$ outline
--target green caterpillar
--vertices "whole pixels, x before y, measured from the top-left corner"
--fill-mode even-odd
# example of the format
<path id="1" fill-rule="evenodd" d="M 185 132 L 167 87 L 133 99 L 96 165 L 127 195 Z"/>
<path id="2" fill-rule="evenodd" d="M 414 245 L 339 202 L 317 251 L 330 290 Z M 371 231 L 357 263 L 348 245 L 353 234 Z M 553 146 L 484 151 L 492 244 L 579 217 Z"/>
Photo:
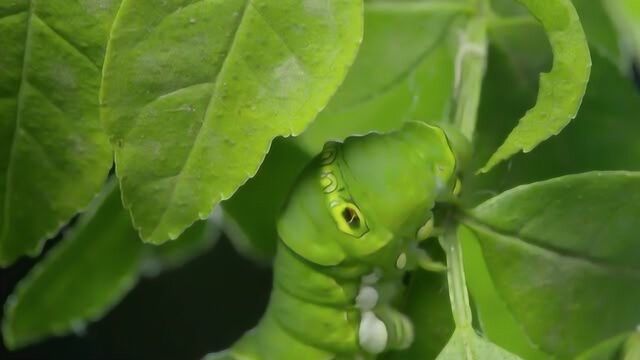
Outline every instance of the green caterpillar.
<path id="1" fill-rule="evenodd" d="M 457 184 L 455 176 L 456 159 L 442 129 L 411 121 L 400 130 L 389 134 L 373 134 L 345 139 L 344 143 L 328 142 L 320 154 L 304 170 L 294 188 L 277 224 L 280 241 L 274 263 L 274 282 L 269 306 L 259 324 L 225 352 L 207 355 L 206 359 L 269 360 L 373 359 L 384 351 L 407 348 L 413 340 L 413 328 L 409 319 L 391 306 L 391 301 L 402 289 L 402 278 L 406 271 L 429 261 L 416 244 L 428 236 L 433 224 L 432 210 L 436 202 L 451 197 Z"/>

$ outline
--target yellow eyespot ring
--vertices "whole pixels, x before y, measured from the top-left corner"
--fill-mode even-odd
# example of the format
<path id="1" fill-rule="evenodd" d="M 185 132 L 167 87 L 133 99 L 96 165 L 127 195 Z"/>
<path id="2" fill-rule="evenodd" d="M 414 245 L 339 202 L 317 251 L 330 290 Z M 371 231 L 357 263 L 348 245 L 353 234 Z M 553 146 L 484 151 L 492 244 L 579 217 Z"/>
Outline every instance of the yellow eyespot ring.
<path id="1" fill-rule="evenodd" d="M 345 233 L 358 238 L 366 234 L 369 230 L 364 217 L 359 209 L 355 204 L 348 202 L 334 202 L 330 210 L 333 218 L 337 225 L 339 230 Z"/>
<path id="2" fill-rule="evenodd" d="M 340 148 L 338 143 L 332 142 L 328 142 L 325 146 L 320 156 L 320 179 L 319 183 L 323 192 L 326 197 L 327 204 L 332 217 L 339 230 L 349 235 L 359 238 L 369 231 L 363 214 L 354 202 L 345 186 L 340 167 Z"/>

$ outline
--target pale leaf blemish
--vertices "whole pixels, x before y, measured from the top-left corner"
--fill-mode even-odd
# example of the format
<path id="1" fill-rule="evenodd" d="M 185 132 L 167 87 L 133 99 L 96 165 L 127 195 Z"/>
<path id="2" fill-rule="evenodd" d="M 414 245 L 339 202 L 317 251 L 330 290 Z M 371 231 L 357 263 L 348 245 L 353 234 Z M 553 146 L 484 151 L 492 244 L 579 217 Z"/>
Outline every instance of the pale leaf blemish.
<path id="1" fill-rule="evenodd" d="M 265 89 L 268 93 L 263 94 L 266 96 L 286 98 L 293 92 L 299 90 L 301 79 L 304 79 L 305 73 L 303 66 L 295 55 L 293 55 L 288 57 L 273 70 L 273 74 L 270 78 L 275 80 L 271 89 Z"/>
<path id="2" fill-rule="evenodd" d="M 77 77 L 75 71 L 75 69 L 68 65 L 63 63 L 59 63 L 52 66 L 51 73 L 51 79 L 58 84 L 60 88 L 65 89 L 72 90 L 78 87 Z"/>
<path id="3" fill-rule="evenodd" d="M 91 16 L 98 16 L 102 13 L 104 13 L 110 10 L 115 8 L 117 5 L 114 0 L 80 0 L 80 4 L 87 14 Z"/>

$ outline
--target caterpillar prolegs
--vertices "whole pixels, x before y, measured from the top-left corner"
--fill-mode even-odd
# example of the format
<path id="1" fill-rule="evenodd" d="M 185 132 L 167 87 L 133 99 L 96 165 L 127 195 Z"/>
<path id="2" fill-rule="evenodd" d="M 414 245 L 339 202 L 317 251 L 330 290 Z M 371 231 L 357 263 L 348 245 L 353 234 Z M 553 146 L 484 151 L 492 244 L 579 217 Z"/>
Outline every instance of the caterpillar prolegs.
<path id="1" fill-rule="evenodd" d="M 423 259 L 417 243 L 427 237 L 433 221 L 431 211 L 437 201 L 450 197 L 455 187 L 455 156 L 442 129 L 421 123 L 409 122 L 400 130 L 386 134 L 373 134 L 347 138 L 343 143 L 329 142 L 304 170 L 296 183 L 277 223 L 280 239 L 274 264 L 274 281 L 269 305 L 259 324 L 225 352 L 207 355 L 206 359 L 261 360 L 373 359 L 385 351 L 409 347 L 414 337 L 411 321 L 392 306 L 392 301 L 402 289 L 402 276 L 409 270 L 418 266 Z"/>

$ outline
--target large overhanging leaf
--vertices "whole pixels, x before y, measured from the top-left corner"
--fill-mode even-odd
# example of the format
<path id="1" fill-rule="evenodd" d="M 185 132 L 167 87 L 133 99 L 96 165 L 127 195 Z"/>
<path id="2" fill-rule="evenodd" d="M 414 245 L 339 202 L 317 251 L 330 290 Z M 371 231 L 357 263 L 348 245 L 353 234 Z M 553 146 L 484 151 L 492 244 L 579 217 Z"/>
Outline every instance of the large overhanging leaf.
<path id="1" fill-rule="evenodd" d="M 496 165 L 521 151 L 529 152 L 539 144 L 550 137 L 559 133 L 576 115 L 585 92 L 590 73 L 591 62 L 588 45 L 577 13 L 570 0 L 541 1 L 535 0 L 519 0 L 542 24 L 548 36 L 554 54 L 553 67 L 550 73 L 541 75 L 539 95 L 535 106 L 522 118 L 517 126 L 498 149 L 490 158 L 480 172 L 487 172 Z"/>
<path id="2" fill-rule="evenodd" d="M 15 0 L 0 2 L 0 107 L 0 266 L 8 265 L 21 255 L 38 255 L 44 239 L 53 235 L 69 218 L 86 205 L 100 188 L 111 165 L 111 150 L 99 124 L 98 95 L 104 51 L 111 23 L 119 4 L 119 0 L 99 2 L 84 0 L 70 2 L 65 0 Z"/>
<path id="3" fill-rule="evenodd" d="M 343 79 L 362 38 L 362 0 L 222 0 L 218 1 L 180 0 L 124 0 L 113 29 L 105 66 L 102 91 L 103 119 L 116 150 L 116 163 L 124 200 L 143 239 L 156 244 L 177 236 L 195 219 L 207 217 L 216 203 L 231 196 L 238 187 L 256 172 L 274 136 L 300 133 L 323 107 Z"/>
<path id="4" fill-rule="evenodd" d="M 640 173 L 622 172 L 593 172 L 553 179 L 548 181 L 522 186 L 506 192 L 482 204 L 464 218 L 464 222 L 478 237 L 490 272 L 497 290 L 530 339 L 546 352 L 564 358 L 573 357 L 604 340 L 634 329 L 640 320 L 640 262 L 640 242 L 635 230 L 640 213 Z"/>

